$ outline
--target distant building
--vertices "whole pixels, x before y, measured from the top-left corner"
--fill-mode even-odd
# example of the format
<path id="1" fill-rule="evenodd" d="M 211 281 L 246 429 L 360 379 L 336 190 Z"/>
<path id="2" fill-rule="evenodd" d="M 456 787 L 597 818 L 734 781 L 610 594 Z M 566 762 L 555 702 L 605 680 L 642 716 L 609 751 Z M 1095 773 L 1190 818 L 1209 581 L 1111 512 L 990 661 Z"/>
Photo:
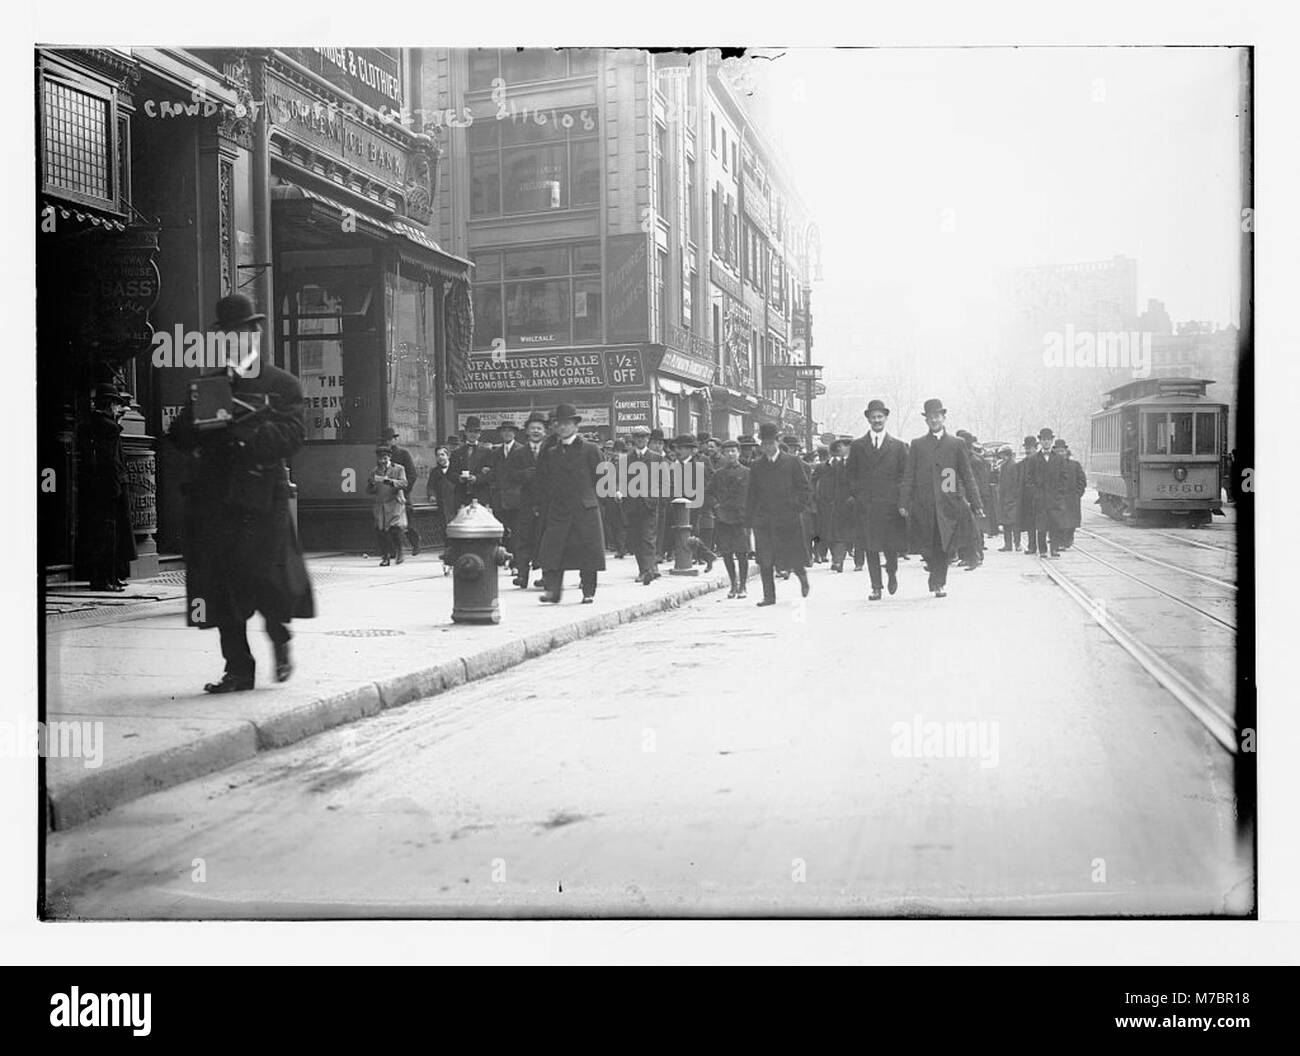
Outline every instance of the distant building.
<path id="1" fill-rule="evenodd" d="M 1209 379 L 1216 383 L 1207 390 L 1208 397 L 1226 402 L 1229 406 L 1228 433 L 1228 449 L 1232 450 L 1236 445 L 1239 332 L 1236 327 L 1217 329 L 1211 323 L 1180 323 L 1176 333 L 1156 334 L 1152 342 L 1152 375 L 1164 377 L 1191 377 Z"/>

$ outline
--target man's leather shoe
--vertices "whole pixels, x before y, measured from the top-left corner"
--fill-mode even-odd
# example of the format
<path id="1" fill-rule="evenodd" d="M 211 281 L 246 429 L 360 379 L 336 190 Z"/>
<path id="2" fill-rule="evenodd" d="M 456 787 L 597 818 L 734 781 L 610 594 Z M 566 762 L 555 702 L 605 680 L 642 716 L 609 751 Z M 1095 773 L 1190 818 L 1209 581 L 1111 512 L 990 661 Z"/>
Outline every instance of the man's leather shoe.
<path id="1" fill-rule="evenodd" d="M 898 586 L 896 573 L 892 572 L 889 572 L 887 585 L 889 594 L 893 595 L 897 592 Z"/>
<path id="2" fill-rule="evenodd" d="M 756 603 L 758 607 L 770 606 L 776 604 L 775 598 L 765 598 Z"/>
<path id="3" fill-rule="evenodd" d="M 871 601 L 876 601 L 881 600 L 882 594 L 880 590 L 876 589 L 871 591 L 868 600 Z"/>
<path id="4" fill-rule="evenodd" d="M 588 595 L 583 595 L 581 604 L 590 604 L 594 603 L 594 596 Z"/>
<path id="5" fill-rule="evenodd" d="M 560 596 L 557 594 L 546 592 L 541 595 L 539 600 L 543 603 L 552 604 L 557 604 L 560 600 Z"/>
<path id="6" fill-rule="evenodd" d="M 810 592 L 810 584 L 806 574 L 800 578 L 801 594 L 803 597 L 807 597 Z"/>
<path id="7" fill-rule="evenodd" d="M 999 547 L 997 552 L 1009 552 L 1013 549 L 1007 546 Z"/>
<path id="8" fill-rule="evenodd" d="M 934 591 L 934 596 L 937 598 L 943 598 L 947 596 L 945 590 L 939 589 Z"/>
<path id="9" fill-rule="evenodd" d="M 287 643 L 273 643 L 275 662 L 275 678 L 277 682 L 286 682 L 291 676 L 293 669 L 289 646 Z"/>
<path id="10" fill-rule="evenodd" d="M 219 682 L 205 684 L 204 689 L 207 693 L 219 694 L 251 690 L 255 687 L 252 679 L 239 679 L 226 672 Z"/>

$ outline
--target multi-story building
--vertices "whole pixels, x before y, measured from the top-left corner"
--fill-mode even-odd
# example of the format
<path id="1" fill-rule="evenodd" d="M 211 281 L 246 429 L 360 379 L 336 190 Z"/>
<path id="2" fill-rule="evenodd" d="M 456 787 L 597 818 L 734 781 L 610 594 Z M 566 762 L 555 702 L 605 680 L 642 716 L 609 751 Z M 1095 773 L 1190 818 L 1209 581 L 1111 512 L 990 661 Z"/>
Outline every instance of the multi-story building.
<path id="1" fill-rule="evenodd" d="M 306 547 L 369 547 L 371 504 L 361 485 L 382 429 L 391 425 L 427 468 L 438 436 L 442 361 L 469 341 L 469 262 L 442 252 L 428 234 L 438 182 L 439 130 L 421 125 L 421 51 L 325 47 L 280 49 L 41 48 L 36 51 L 38 140 L 37 261 L 38 455 L 57 483 L 42 493 L 41 562 L 69 573 L 78 557 L 76 481 L 80 432 L 95 384 L 111 381 L 134 394 L 126 441 L 139 575 L 156 568 L 160 554 L 179 553 L 184 458 L 157 441 L 188 398 L 190 381 L 208 364 L 176 346 L 213 328 L 214 305 L 224 294 L 245 293 L 267 317 L 260 357 L 299 376 L 307 399 L 308 443 L 294 462 L 302 539 Z"/>
<path id="2" fill-rule="evenodd" d="M 717 53 L 654 56 L 637 50 L 437 50 L 425 53 L 425 98 L 437 101 L 434 117 L 446 127 L 446 179 L 438 198 L 438 232 L 450 251 L 473 261 L 474 339 L 471 353 L 449 364 L 449 412 L 460 427 L 473 414 L 487 427 L 565 401 L 577 405 L 586 429 L 603 436 L 625 433 L 634 424 L 735 436 L 769 420 L 802 431 L 807 421 L 787 390 L 764 390 L 764 367 L 789 363 L 808 342 L 810 224 L 787 175 L 730 85 Z"/>

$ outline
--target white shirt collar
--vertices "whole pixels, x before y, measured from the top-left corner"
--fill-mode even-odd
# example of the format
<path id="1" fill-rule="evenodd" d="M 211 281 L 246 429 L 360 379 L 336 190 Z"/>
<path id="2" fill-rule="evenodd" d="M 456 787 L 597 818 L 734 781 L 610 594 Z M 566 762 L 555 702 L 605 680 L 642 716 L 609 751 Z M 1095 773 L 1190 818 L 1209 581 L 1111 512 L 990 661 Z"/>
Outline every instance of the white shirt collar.
<path id="1" fill-rule="evenodd" d="M 572 445 L 578 438 L 578 434 L 574 433 L 571 437 L 561 439 L 561 443 L 567 446 Z"/>

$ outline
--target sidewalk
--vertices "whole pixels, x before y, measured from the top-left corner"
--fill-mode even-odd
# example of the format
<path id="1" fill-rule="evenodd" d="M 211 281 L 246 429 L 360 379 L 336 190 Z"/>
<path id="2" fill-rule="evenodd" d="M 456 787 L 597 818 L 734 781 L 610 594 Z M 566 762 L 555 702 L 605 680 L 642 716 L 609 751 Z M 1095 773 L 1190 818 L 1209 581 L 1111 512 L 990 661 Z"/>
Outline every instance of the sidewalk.
<path id="1" fill-rule="evenodd" d="M 258 662 L 256 690 L 219 696 L 202 692 L 203 684 L 218 679 L 223 668 L 217 632 L 195 630 L 184 623 L 184 574 L 172 571 L 132 585 L 129 593 L 95 598 L 103 604 L 53 606 L 46 616 L 47 722 L 103 723 L 100 766 L 92 767 L 85 758 L 48 758 L 46 772 L 50 827 L 64 830 L 128 800 L 228 767 L 262 751 L 287 745 L 329 728 L 487 676 L 573 641 L 673 607 L 726 584 L 725 574 L 678 577 L 667 574 L 647 587 L 635 581 L 635 560 L 607 558 L 594 605 L 582 606 L 576 571 L 567 574 L 563 602 L 543 606 L 538 589 L 519 590 L 500 569 L 500 625 L 452 624 L 452 584 L 437 553 L 423 553 L 400 566 L 378 567 L 378 558 L 333 554 L 309 557 L 318 617 L 292 623 L 295 673 L 287 684 L 274 682 L 270 643 L 257 616 L 249 621 L 249 639 Z"/>

